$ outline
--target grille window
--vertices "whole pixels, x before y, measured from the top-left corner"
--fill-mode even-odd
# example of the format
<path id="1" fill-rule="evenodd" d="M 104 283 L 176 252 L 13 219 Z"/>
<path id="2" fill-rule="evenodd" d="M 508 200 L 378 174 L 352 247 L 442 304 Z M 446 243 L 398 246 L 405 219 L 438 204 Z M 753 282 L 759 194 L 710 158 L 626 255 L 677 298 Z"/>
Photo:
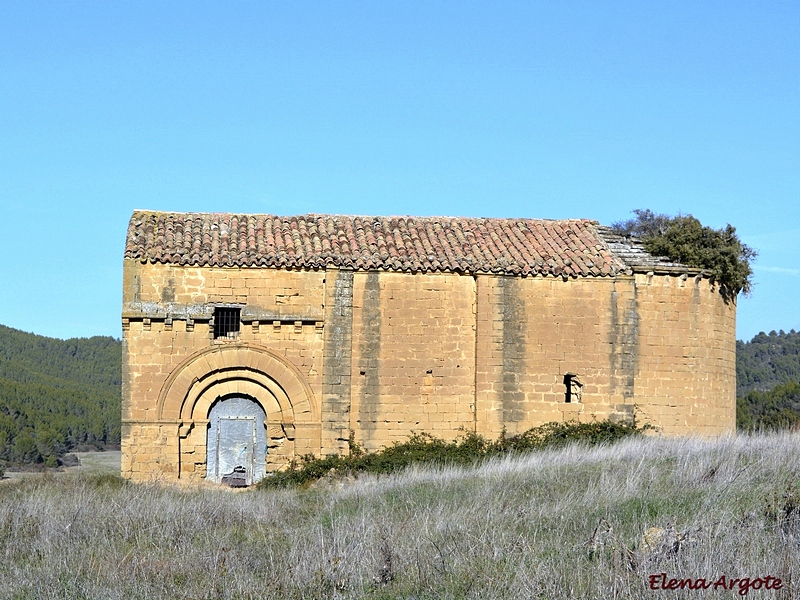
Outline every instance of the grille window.
<path id="1" fill-rule="evenodd" d="M 216 307 L 214 315 L 214 338 L 233 339 L 237 338 L 240 330 L 240 308 Z"/>

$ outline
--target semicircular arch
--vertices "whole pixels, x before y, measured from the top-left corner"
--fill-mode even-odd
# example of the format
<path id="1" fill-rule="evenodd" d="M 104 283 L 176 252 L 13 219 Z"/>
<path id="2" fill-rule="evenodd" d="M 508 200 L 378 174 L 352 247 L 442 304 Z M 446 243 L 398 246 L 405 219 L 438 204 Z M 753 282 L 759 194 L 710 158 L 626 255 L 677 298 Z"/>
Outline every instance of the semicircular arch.
<path id="1" fill-rule="evenodd" d="M 319 419 L 319 407 L 312 390 L 302 373 L 284 357 L 263 346 L 250 342 L 216 346 L 196 352 L 181 363 L 173 370 L 160 390 L 157 406 L 157 418 L 161 421 L 173 421 L 188 420 L 196 416 L 196 404 L 211 387 L 223 386 L 229 388 L 248 382 L 266 389 L 276 398 L 285 417 L 301 421 L 313 422 Z"/>
<path id="2" fill-rule="evenodd" d="M 293 418 L 293 407 L 288 397 L 283 390 L 274 380 L 260 372 L 246 369 L 232 369 L 215 373 L 192 386 L 186 395 L 181 409 L 180 420 L 184 422 L 206 418 L 211 405 L 217 399 L 224 396 L 239 394 L 247 394 L 253 397 L 269 414 L 281 416 L 281 422 L 290 422 Z"/>

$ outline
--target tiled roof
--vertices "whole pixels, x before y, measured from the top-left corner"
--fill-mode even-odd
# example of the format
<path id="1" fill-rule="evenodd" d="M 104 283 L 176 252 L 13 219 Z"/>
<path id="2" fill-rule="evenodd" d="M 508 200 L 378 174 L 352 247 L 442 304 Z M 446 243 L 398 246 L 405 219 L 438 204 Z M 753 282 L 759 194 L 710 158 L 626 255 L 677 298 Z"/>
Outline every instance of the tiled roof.
<path id="1" fill-rule="evenodd" d="M 596 222 L 588 220 L 554 220 L 429 217 L 373 217 L 312 214 L 288 217 L 269 215 L 135 211 L 130 220 L 124 258 L 144 262 L 198 266 L 258 266 L 296 269 L 335 266 L 357 270 L 384 270 L 412 272 L 500 273 L 520 275 L 609 276 L 630 271 L 631 264 L 611 249 Z"/>

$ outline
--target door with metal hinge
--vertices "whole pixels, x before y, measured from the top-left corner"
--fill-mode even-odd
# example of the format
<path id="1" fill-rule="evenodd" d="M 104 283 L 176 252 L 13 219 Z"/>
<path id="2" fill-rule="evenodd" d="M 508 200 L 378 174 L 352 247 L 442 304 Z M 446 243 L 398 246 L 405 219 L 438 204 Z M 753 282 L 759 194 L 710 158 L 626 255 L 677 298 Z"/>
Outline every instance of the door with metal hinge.
<path id="1" fill-rule="evenodd" d="M 235 487 L 247 487 L 264 477 L 266 469 L 266 447 L 265 414 L 260 405 L 249 398 L 241 397 L 231 397 L 217 401 L 209 413 L 209 427 L 207 439 L 207 479 Z"/>

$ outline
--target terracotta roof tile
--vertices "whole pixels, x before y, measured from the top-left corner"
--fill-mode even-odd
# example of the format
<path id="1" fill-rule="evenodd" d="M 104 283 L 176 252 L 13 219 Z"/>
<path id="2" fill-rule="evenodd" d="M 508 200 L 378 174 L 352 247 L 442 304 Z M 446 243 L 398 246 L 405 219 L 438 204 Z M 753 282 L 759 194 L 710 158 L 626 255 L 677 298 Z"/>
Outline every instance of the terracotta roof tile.
<path id="1" fill-rule="evenodd" d="M 170 213 L 136 210 L 130 220 L 124 258 L 143 262 L 203 266 L 267 266 L 287 268 L 323 268 L 328 265 L 359 270 L 377 269 L 410 272 L 498 273 L 522 275 L 612 276 L 640 265 L 650 267 L 659 262 L 634 245 L 612 235 L 609 230 L 590 220 L 558 220 L 420 217 L 381 217 L 322 215 L 279 216 L 212 213 Z"/>

